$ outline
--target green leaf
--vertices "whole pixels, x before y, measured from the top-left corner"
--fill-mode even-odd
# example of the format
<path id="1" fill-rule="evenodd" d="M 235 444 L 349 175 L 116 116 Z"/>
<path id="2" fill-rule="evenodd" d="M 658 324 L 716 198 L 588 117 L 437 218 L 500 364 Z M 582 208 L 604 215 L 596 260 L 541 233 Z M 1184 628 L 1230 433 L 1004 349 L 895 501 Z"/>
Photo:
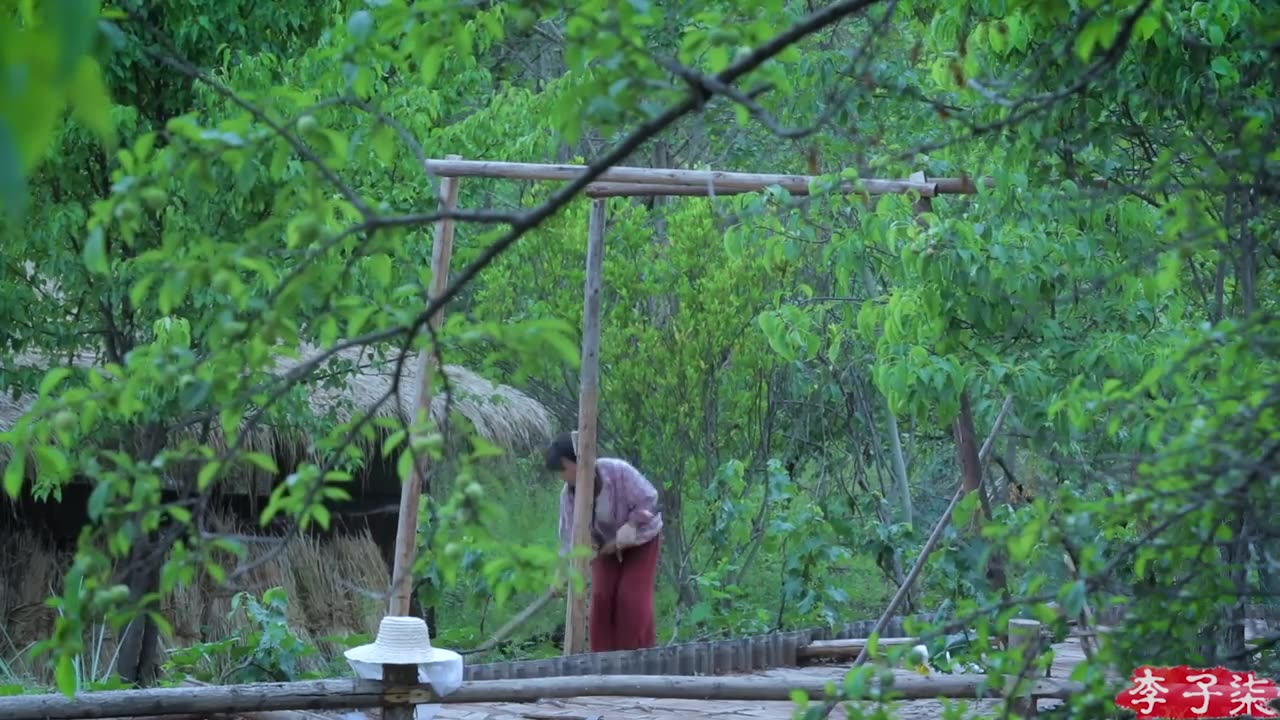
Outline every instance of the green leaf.
<path id="1" fill-rule="evenodd" d="M 448 46 L 442 43 L 436 43 L 428 47 L 420 59 L 420 76 L 422 83 L 425 87 L 431 87 L 436 79 L 441 68 L 445 50 Z"/>
<path id="2" fill-rule="evenodd" d="M 1229 59 L 1220 55 L 1213 58 L 1210 63 L 1210 67 L 1213 72 L 1220 76 L 1228 76 L 1233 74 L 1234 69 Z"/>
<path id="3" fill-rule="evenodd" d="M 1161 28 L 1161 23 L 1159 17 L 1153 13 L 1145 14 L 1135 22 L 1134 31 L 1135 36 L 1144 41 L 1148 40 L 1156 34 Z"/>
<path id="4" fill-rule="evenodd" d="M 95 21 L 100 12 L 100 4 L 98 0 L 48 0 L 53 21 L 52 28 L 56 31 L 59 44 L 58 72 L 60 80 L 66 79 L 78 65 L 78 61 L 91 49 L 95 26 Z"/>
<path id="5" fill-rule="evenodd" d="M 1072 583 L 1065 588 L 1061 603 L 1064 613 L 1067 617 L 1074 618 L 1078 617 L 1082 611 L 1087 598 L 1086 587 L 1084 581 L 1079 580 Z"/>
<path id="6" fill-rule="evenodd" d="M 324 506 L 318 504 L 312 507 L 311 515 L 322 529 L 328 530 L 330 525 L 331 518 L 330 511 Z"/>
<path id="7" fill-rule="evenodd" d="M 201 467 L 197 475 L 197 489 L 202 492 L 208 488 L 214 477 L 219 471 L 221 463 L 218 461 L 210 461 Z"/>
<path id="8" fill-rule="evenodd" d="M 59 656 L 55 668 L 55 680 L 57 689 L 68 697 L 73 697 L 78 689 L 77 673 L 70 654 L 63 653 Z"/>
<path id="9" fill-rule="evenodd" d="M 61 382 L 71 374 L 70 368 L 64 367 L 56 367 L 49 370 L 41 382 L 37 391 L 40 396 L 48 396 L 51 391 Z"/>
<path id="10" fill-rule="evenodd" d="M 24 169 L 22 156 L 19 150 L 16 137 L 8 118 L 0 115 L 0 197 L 3 201 L 5 209 L 16 218 L 22 217 L 26 208 L 27 198 L 26 173 Z"/>
<path id="11" fill-rule="evenodd" d="M 88 233 L 82 251 L 82 257 L 86 267 L 91 273 L 104 275 L 110 272 L 106 257 L 104 232 L 101 226 L 94 226 Z"/>
<path id="12" fill-rule="evenodd" d="M 156 611 L 148 611 L 148 616 L 156 626 L 158 632 L 163 636 L 171 637 L 173 634 L 173 629 L 171 625 L 165 617 Z"/>
<path id="13" fill-rule="evenodd" d="M 99 521 L 106 509 L 112 490 L 110 481 L 99 480 L 95 485 L 93 490 L 90 495 L 87 505 L 87 512 L 90 519 L 95 522 Z"/>
<path id="14" fill-rule="evenodd" d="M 370 139 L 375 155 L 379 161 L 388 164 L 394 160 L 396 149 L 395 144 L 396 138 L 395 131 L 389 126 L 384 124 L 378 126 L 372 133 Z"/>
<path id="15" fill-rule="evenodd" d="M 81 57 L 69 89 L 69 95 L 72 100 L 72 116 L 91 131 L 111 149 L 116 143 L 115 128 L 113 122 L 112 103 L 100 68 L 96 60 L 90 57 Z"/>
<path id="16" fill-rule="evenodd" d="M 376 282 L 383 286 L 390 286 L 392 279 L 392 262 L 390 256 L 384 253 L 372 254 L 368 259 L 371 275 Z"/>
<path id="17" fill-rule="evenodd" d="M 245 452 L 242 457 L 250 463 L 267 473 L 274 475 L 279 473 L 279 469 L 274 459 L 269 454 L 258 452 Z"/>
<path id="18" fill-rule="evenodd" d="M 21 491 L 25 477 L 25 463 L 26 455 L 25 448 L 14 447 L 11 451 L 11 457 L 6 467 L 4 477 L 4 485 L 6 493 L 15 500 Z"/>
<path id="19" fill-rule="evenodd" d="M 50 445 L 40 444 L 34 450 L 38 475 L 46 480 L 64 481 L 70 478 L 70 467 L 65 455 L 56 448 Z"/>
<path id="20" fill-rule="evenodd" d="M 357 42 L 362 43 L 366 42 L 373 28 L 373 16 L 366 10 L 359 10 L 351 15 L 348 21 L 347 26 L 348 31 Z"/>
<path id="21" fill-rule="evenodd" d="M 1224 31 L 1221 26 L 1215 23 L 1210 25 L 1206 28 L 1209 44 L 1215 47 L 1219 47 L 1224 43 L 1225 39 Z"/>

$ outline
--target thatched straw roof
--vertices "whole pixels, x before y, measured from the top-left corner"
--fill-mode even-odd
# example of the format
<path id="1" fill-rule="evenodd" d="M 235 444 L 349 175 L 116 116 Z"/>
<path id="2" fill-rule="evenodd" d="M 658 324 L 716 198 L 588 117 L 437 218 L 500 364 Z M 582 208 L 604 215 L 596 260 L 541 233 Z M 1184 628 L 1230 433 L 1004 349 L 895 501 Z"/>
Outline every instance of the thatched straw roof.
<path id="1" fill-rule="evenodd" d="M 443 424 L 447 404 L 466 418 L 484 439 L 508 450 L 529 450 L 549 439 L 553 418 L 549 410 L 535 399 L 512 387 L 496 384 L 461 366 L 445 365 L 445 377 L 448 381 L 449 399 L 445 398 L 443 385 L 437 379 L 431 408 L 433 420 Z M 355 372 L 347 377 L 343 388 L 315 387 L 310 402 L 314 413 L 321 415 L 332 412 L 343 422 L 351 419 L 351 406 L 365 412 L 391 391 L 395 379 L 397 351 L 391 349 L 385 353 L 385 359 L 369 348 L 352 348 L 337 352 L 332 360 L 345 361 L 355 365 Z M 409 357 L 404 362 L 401 380 L 396 393 L 378 409 L 377 415 L 409 421 L 416 406 L 419 382 L 417 358 Z M 305 345 L 298 359 L 282 357 L 277 364 L 278 372 L 283 375 L 319 354 L 319 349 Z"/>
<path id="2" fill-rule="evenodd" d="M 550 438 L 552 414 L 544 405 L 513 387 L 496 384 L 459 365 L 444 366 L 450 394 L 447 405 L 467 419 L 481 438 L 508 451 L 525 452 Z M 370 409 L 391 391 L 396 369 L 396 350 L 387 350 L 383 360 L 371 348 L 354 348 L 337 352 L 312 374 L 336 378 L 337 382 L 313 382 L 307 401 L 311 414 L 344 422 Z M 248 443 L 252 449 L 294 460 L 299 452 L 308 457 L 314 452 L 304 431 L 296 426 L 263 426 Z M 377 415 L 409 421 L 413 416 L 418 389 L 417 357 L 406 359 L 397 392 L 375 410 Z M 7 392 L 0 395 L 0 431 L 12 428 L 35 403 L 35 393 L 24 392 L 15 399 Z M 69 360 L 24 354 L 14 359 L 16 365 L 43 370 L 59 365 L 86 368 L 97 364 L 93 355 L 81 354 Z M 281 355 L 276 364 L 276 374 L 283 375 L 320 354 L 313 345 L 299 348 L 299 359 Z M 439 424 L 445 421 L 446 397 L 438 379 L 431 406 L 433 419 Z M 333 363 L 344 361 L 354 366 L 352 372 L 338 371 Z M 222 444 L 221 436 L 209 440 L 215 448 Z M 10 448 L 0 446 L 0 456 L 7 456 Z"/>

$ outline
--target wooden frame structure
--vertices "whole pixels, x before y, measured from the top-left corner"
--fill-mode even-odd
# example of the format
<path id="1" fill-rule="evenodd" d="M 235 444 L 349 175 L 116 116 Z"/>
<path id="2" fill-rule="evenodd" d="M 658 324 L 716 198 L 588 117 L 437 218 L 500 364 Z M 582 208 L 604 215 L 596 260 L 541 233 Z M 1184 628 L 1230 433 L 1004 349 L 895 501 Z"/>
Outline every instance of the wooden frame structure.
<path id="1" fill-rule="evenodd" d="M 679 196 L 706 197 L 752 193 L 777 185 L 794 195 L 810 195 L 817 179 L 811 176 L 616 166 L 601 173 L 595 181 L 587 185 L 584 193 L 592 199 L 588 232 L 579 405 L 577 476 L 575 482 L 574 545 L 590 546 L 590 502 L 595 461 L 597 457 L 597 420 L 599 381 L 600 303 L 608 197 L 634 196 Z M 524 180 L 572 181 L 586 172 L 586 166 L 464 160 L 452 154 L 443 160 L 426 160 L 425 171 L 442 179 L 440 187 L 441 209 L 455 209 L 460 177 Z M 390 614 L 405 615 L 409 612 L 410 571 L 416 549 L 416 523 L 422 482 L 417 467 L 402 492 L 396 547 Z M 926 179 L 922 172 L 906 180 L 863 179 L 858 182 L 837 182 L 829 191 L 869 196 L 918 193 L 917 210 L 926 209 L 932 197 L 944 194 L 974 194 L 978 189 L 969 178 Z M 566 607 L 565 655 L 586 651 L 586 593 L 571 592 Z M 432 256 L 432 297 L 437 296 L 447 284 L 453 236 L 453 220 L 438 222 Z M 422 372 L 418 407 L 429 401 L 429 376 Z M 574 569 L 584 577 L 588 574 L 589 558 L 575 558 Z M 431 369 L 430 351 L 424 350 L 419 367 Z M 436 328 L 442 320 L 442 311 L 430 319 Z"/>

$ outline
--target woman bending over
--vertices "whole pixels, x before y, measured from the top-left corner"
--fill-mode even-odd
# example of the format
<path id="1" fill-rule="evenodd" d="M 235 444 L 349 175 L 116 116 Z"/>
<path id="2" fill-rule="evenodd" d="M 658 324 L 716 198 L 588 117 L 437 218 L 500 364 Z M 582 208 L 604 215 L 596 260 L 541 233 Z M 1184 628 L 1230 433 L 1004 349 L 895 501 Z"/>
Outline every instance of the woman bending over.
<path id="1" fill-rule="evenodd" d="M 640 649 L 656 645 L 654 597 L 662 522 L 655 487 L 633 466 L 619 458 L 600 458 L 596 460 L 591 535 L 595 556 L 591 563 L 591 589 L 588 626 L 589 645 L 592 652 Z M 559 534 L 562 556 L 570 551 L 574 534 L 573 513 L 577 467 L 577 432 L 561 433 L 546 450 L 547 469 L 560 472 L 564 483 L 560 498 Z"/>

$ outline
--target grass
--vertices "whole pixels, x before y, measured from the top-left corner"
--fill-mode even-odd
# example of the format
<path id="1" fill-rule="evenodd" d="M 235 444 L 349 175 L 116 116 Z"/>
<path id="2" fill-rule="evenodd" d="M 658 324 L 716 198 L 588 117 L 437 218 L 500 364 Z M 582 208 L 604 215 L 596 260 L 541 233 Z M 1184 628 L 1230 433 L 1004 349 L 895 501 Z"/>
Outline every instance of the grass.
<path id="1" fill-rule="evenodd" d="M 687 641 L 705 637 L 762 633 L 774 630 L 783 592 L 783 558 L 761 555 L 743 576 L 733 600 L 715 605 L 700 625 L 696 620 L 699 610 L 679 607 L 677 592 L 665 567 L 660 569 L 655 596 L 658 643 Z M 440 645 L 463 649 L 476 646 L 535 599 L 536 595 L 515 596 L 499 609 L 482 593 L 465 584 L 447 590 L 435 611 Z M 847 622 L 878 617 L 893 591 L 870 555 L 856 553 L 837 571 L 819 573 L 811 586 L 834 612 L 834 621 Z M 507 539 L 514 544 L 557 543 L 559 480 L 548 478 L 536 484 L 518 484 L 486 490 L 490 498 L 510 510 Z M 546 640 L 564 620 L 564 602 L 553 602 L 514 634 L 515 639 L 534 637 L 541 641 L 522 643 L 503 652 L 468 658 L 471 663 L 507 659 L 513 650 L 523 657 L 541 657 L 559 654 L 562 648 Z M 822 624 L 822 617 L 814 613 L 812 621 L 784 624 L 796 627 L 809 627 Z M 848 598 L 838 603 L 831 598 Z M 714 594 L 714 587 L 703 596 Z M 794 600 L 788 609 L 794 611 Z"/>

